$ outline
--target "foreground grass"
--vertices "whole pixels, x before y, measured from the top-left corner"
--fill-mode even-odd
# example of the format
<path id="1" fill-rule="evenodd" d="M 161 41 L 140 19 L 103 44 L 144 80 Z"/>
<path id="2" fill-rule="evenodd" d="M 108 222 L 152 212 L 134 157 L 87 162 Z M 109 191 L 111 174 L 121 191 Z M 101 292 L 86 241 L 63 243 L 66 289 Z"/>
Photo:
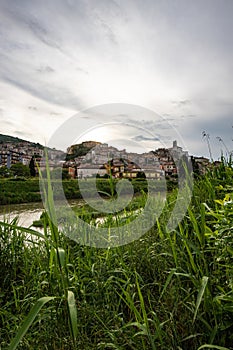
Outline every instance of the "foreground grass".
<path id="1" fill-rule="evenodd" d="M 139 240 L 125 246 L 109 249 L 99 249 L 78 245 L 59 232 L 51 222 L 44 226 L 44 235 L 40 238 L 29 230 L 18 228 L 16 220 L 10 224 L 2 223 L 0 227 L 1 254 L 0 259 L 0 284 L 1 288 L 0 335 L 2 348 L 13 349 L 15 344 L 21 349 L 169 349 L 233 349 L 233 251 L 232 236 L 233 216 L 232 193 L 232 170 L 223 164 L 221 168 L 200 179 L 195 182 L 192 201 L 184 219 L 173 232 L 166 232 L 166 225 L 176 197 L 175 191 L 170 195 L 157 225 Z M 24 329 L 20 328 L 24 320 L 28 321 L 28 327 L 23 323 Z M 51 202 L 51 189 L 47 191 Z M 11 342 L 17 333 L 18 338 Z M 30 322 L 28 315 L 34 317 Z M 52 215 L 53 207 L 49 206 Z M 19 343 L 20 336 L 24 336 Z"/>

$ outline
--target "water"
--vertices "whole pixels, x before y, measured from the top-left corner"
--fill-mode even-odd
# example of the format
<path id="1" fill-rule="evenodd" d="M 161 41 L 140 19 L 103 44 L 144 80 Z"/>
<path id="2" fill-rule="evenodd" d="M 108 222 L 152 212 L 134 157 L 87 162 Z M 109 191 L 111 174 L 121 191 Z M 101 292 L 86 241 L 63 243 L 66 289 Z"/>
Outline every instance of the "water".
<path id="1" fill-rule="evenodd" d="M 0 205 L 0 221 L 4 221 L 4 217 L 8 222 L 12 221 L 15 217 L 18 217 L 18 225 L 26 227 L 28 227 L 32 224 L 34 220 L 39 220 L 40 216 L 44 210 L 43 205 L 42 203 L 26 203 L 22 204 Z"/>
<path id="2" fill-rule="evenodd" d="M 18 225 L 25 227 L 28 227 L 32 225 L 34 221 L 39 220 L 41 215 L 44 210 L 43 204 L 41 203 L 26 203 L 22 204 L 16 204 L 4 205 L 0 205 L 0 221 L 4 221 L 4 217 L 8 223 L 16 217 L 18 217 Z M 68 202 L 70 206 L 71 207 L 83 205 L 86 202 L 82 199 L 78 199 L 74 200 L 69 200 Z M 164 197 L 165 200 L 165 196 L 162 195 L 162 199 Z"/>
<path id="3" fill-rule="evenodd" d="M 25 203 L 23 204 L 16 204 L 4 205 L 0 205 L 0 221 L 4 221 L 4 217 L 9 223 L 12 220 L 16 217 L 18 217 L 18 225 L 22 226 L 27 227 L 31 226 L 35 220 L 39 220 L 41 215 L 44 210 L 43 204 L 41 203 Z M 84 200 L 72 200 L 68 202 L 71 207 L 74 206 L 79 205 L 84 202 L 82 201 Z"/>

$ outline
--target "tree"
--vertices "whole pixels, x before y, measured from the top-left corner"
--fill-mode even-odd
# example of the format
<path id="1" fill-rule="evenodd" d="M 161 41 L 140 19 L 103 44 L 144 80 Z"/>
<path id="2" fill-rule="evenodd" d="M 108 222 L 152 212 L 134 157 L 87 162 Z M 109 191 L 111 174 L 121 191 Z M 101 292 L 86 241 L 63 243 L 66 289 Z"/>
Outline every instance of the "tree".
<path id="1" fill-rule="evenodd" d="M 68 168 L 63 168 L 62 171 L 62 179 L 67 180 L 71 179 L 71 175 L 69 173 Z"/>
<path id="2" fill-rule="evenodd" d="M 17 164 L 13 164 L 10 169 L 12 172 L 14 176 L 27 177 L 31 176 L 30 175 L 30 172 L 29 167 L 21 163 L 15 163 Z"/>
<path id="3" fill-rule="evenodd" d="M 29 164 L 30 174 L 33 178 L 34 177 L 36 176 L 35 163 L 35 156 L 33 155 L 31 159 Z"/>
<path id="4" fill-rule="evenodd" d="M 137 178 L 144 179 L 146 178 L 146 176 L 144 172 L 143 171 L 139 171 L 137 174 Z"/>
<path id="5" fill-rule="evenodd" d="M 10 168 L 9 170 L 6 166 L 2 166 L 1 168 L 0 166 L 0 177 L 10 177 L 11 175 L 11 173 Z"/>

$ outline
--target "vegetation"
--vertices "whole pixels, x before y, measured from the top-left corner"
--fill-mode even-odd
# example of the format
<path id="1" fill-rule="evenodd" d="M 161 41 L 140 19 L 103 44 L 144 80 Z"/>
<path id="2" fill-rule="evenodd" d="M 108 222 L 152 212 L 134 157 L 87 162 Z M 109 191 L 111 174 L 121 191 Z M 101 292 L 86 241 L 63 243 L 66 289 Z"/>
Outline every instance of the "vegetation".
<path id="1" fill-rule="evenodd" d="M 29 178 L 30 176 L 30 172 L 29 167 L 21 163 L 15 163 L 17 164 L 13 164 L 10 168 L 8 168 L 5 166 L 1 166 L 0 169 L 0 178 L 11 178 L 22 177 Z"/>
<path id="2" fill-rule="evenodd" d="M 10 170 L 11 169 L 9 169 L 5 166 L 1 166 L 0 169 L 0 178 L 8 178 L 12 176 L 12 174 Z"/>
<path id="3" fill-rule="evenodd" d="M 22 176 L 19 176 L 15 178 L 8 178 L 0 179 L 0 204 L 15 204 L 31 202 L 40 202 L 41 200 L 39 181 L 38 177 L 32 178 L 26 178 Z M 62 195 L 63 190 L 67 199 L 81 199 L 82 197 L 78 184 L 78 180 L 69 180 L 69 175 L 64 168 L 62 175 L 63 179 L 62 182 L 62 187 L 60 186 L 60 182 L 55 179 L 51 181 L 54 193 L 54 198 L 59 199 Z M 91 178 L 93 179 L 83 180 L 87 189 L 88 194 L 89 192 L 89 186 L 90 182 L 97 181 L 97 188 L 99 191 L 101 193 L 111 194 L 111 188 L 110 184 L 109 179 L 100 179 Z M 147 192 L 147 181 L 143 179 L 135 179 L 131 181 L 135 193 Z M 177 181 L 167 180 L 167 187 L 169 191 L 177 186 Z M 164 185 L 163 181 L 157 182 L 156 180 L 155 184 L 158 191 L 162 189 Z M 113 186 L 115 187 L 117 180 L 113 180 Z M 54 172 L 57 170 L 55 168 Z"/>
<path id="4" fill-rule="evenodd" d="M 211 171 L 195 181 L 191 203 L 183 220 L 171 233 L 167 231 L 166 224 L 173 208 L 177 190 L 173 191 L 168 198 L 161 216 L 154 227 L 140 239 L 128 245 L 109 249 L 103 249 L 81 246 L 70 240 L 45 216 L 46 223 L 43 234 L 26 228 L 18 227 L 16 219 L 9 223 L 0 223 L 0 284 L 1 288 L 0 329 L 1 347 L 15 349 L 144 349 L 178 350 L 193 349 L 233 349 L 233 250 L 232 235 L 233 203 L 232 168 L 223 163 L 220 167 Z M 45 188 L 50 216 L 54 216 L 52 188 L 50 182 Z"/>
<path id="5" fill-rule="evenodd" d="M 16 177 L 20 176 L 21 177 L 26 177 L 26 178 L 30 176 L 30 172 L 29 167 L 19 162 L 20 163 L 13 164 L 10 168 L 10 170 L 13 176 Z"/>
<path id="6" fill-rule="evenodd" d="M 3 179 L 0 180 L 0 189 L 1 187 L 0 195 L 0 204 L 14 204 L 30 202 L 41 202 L 41 197 L 38 178 L 36 179 L 26 179 L 23 177 L 15 177 L 17 178 Z"/>
<path id="7" fill-rule="evenodd" d="M 29 163 L 29 167 L 30 175 L 31 177 L 35 177 L 36 175 L 36 159 L 35 155 L 33 156 L 32 156 L 30 161 Z"/>
<path id="8" fill-rule="evenodd" d="M 44 149 L 44 145 L 43 147 L 42 145 L 38 143 L 30 142 L 20 138 L 7 135 L 1 134 L 0 135 L 0 144 L 4 144 L 10 142 L 10 143 L 14 143 L 16 144 L 22 142 L 28 142 L 31 146 L 38 147 L 41 149 Z"/>
<path id="9" fill-rule="evenodd" d="M 87 146 L 86 143 L 82 143 L 80 144 L 72 145 L 71 148 L 70 153 L 66 155 L 66 160 L 71 160 L 77 157 L 84 156 L 94 147 L 94 144 L 90 146 Z"/>

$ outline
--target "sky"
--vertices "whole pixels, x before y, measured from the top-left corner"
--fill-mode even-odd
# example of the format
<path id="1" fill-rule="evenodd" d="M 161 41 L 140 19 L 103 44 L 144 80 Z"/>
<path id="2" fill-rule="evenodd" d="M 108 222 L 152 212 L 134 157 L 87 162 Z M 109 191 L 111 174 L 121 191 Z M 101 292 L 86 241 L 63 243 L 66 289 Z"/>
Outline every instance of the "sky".
<path id="1" fill-rule="evenodd" d="M 214 159 L 219 159 L 221 152 L 232 151 L 233 145 L 233 0 L 227 0 L 39 0 L 0 0 L 0 133 L 14 136 L 64 149 L 69 144 L 91 139 L 134 149 L 153 149 L 163 146 L 171 147 L 173 139 L 177 139 L 179 144 L 192 155 L 210 157 L 206 138 L 202 137 L 203 132 L 207 133 Z"/>

